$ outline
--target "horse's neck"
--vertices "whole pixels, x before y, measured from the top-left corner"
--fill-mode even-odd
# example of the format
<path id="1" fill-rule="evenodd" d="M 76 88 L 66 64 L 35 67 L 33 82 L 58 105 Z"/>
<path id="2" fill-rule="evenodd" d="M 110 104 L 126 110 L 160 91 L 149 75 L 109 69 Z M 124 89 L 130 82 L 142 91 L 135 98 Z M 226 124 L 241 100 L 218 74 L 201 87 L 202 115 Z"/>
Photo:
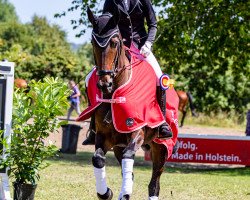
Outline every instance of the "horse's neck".
<path id="1" fill-rule="evenodd" d="M 115 89 L 119 87 L 128 81 L 129 77 L 130 77 L 131 69 L 129 66 L 130 66 L 130 63 L 126 55 L 125 54 L 125 49 L 123 49 L 120 56 L 119 61 L 119 67 L 118 65 L 119 71 L 114 80 L 115 85 Z"/>

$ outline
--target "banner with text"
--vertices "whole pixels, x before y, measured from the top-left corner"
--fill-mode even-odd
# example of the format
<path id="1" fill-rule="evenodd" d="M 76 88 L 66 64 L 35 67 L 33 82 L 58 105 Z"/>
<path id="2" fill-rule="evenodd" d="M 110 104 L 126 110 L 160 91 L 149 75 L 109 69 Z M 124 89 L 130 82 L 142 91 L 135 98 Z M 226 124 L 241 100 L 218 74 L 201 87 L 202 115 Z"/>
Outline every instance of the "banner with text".
<path id="1" fill-rule="evenodd" d="M 168 160 L 168 162 L 183 162 L 204 163 L 230 164 L 246 165 L 250 167 L 250 137 L 232 136 L 218 136 L 185 134 L 180 134 L 178 138 L 179 144 L 179 149 L 177 153 L 171 156 Z M 149 154 L 145 154 L 145 160 L 150 160 Z"/>

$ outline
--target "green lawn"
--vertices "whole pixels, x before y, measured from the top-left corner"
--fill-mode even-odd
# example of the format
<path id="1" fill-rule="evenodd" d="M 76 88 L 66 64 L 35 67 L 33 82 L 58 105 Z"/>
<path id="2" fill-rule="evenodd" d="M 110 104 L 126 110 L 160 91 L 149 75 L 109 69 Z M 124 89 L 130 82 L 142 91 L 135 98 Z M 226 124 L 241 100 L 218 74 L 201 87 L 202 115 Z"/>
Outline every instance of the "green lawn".
<path id="1" fill-rule="evenodd" d="M 203 126 L 214 127 L 227 128 L 244 130 L 245 132 L 246 124 L 246 115 L 241 118 L 243 119 L 239 120 L 240 116 L 236 114 L 234 115 L 230 115 L 222 112 L 215 115 L 216 114 L 211 114 L 211 116 L 206 115 L 202 113 L 199 113 L 199 117 L 192 117 L 191 114 L 190 110 L 188 110 L 187 116 L 186 116 L 184 124 L 187 125 L 196 125 Z M 183 114 L 179 112 L 179 122 L 181 119 L 182 115 Z"/>
<path id="2" fill-rule="evenodd" d="M 160 199 L 163 200 L 171 199 L 182 200 L 186 199 L 195 200 L 210 200 L 214 199 L 223 200 L 245 200 L 250 199 L 250 168 L 237 168 L 231 169 L 227 168 L 221 169 L 212 168 L 206 169 L 189 169 L 185 167 L 167 167 L 161 178 L 161 186 Z M 49 161 L 50 166 L 41 172 L 41 176 L 36 193 L 36 200 L 96 200 L 95 183 L 91 162 L 92 152 L 81 152 L 76 155 L 61 154 L 58 158 Z M 135 179 L 132 200 L 147 200 L 147 186 L 149 182 L 151 174 L 151 163 L 145 163 L 142 157 L 136 159 L 134 171 Z M 108 184 L 112 189 L 114 193 L 114 199 L 118 198 L 119 191 L 121 184 L 121 172 L 112 152 L 107 155 L 107 170 Z"/>

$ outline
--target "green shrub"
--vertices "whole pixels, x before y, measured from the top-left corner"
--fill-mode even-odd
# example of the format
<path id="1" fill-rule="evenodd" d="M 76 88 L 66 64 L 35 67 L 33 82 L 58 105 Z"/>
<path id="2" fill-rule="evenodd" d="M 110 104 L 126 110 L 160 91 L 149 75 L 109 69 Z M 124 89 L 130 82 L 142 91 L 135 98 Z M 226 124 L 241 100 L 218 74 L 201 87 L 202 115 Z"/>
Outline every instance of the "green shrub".
<path id="1" fill-rule="evenodd" d="M 28 91 L 16 90 L 14 94 L 13 123 L 13 132 L 11 138 L 10 144 L 7 143 L 8 138 L 4 138 L 1 143 L 3 144 L 6 149 L 6 157 L 1 159 L 1 167 L 8 167 L 8 174 L 13 176 L 17 183 L 28 183 L 35 184 L 38 179 L 39 181 L 39 170 L 46 167 L 45 159 L 54 155 L 57 150 L 56 146 L 50 142 L 47 142 L 46 139 L 51 132 L 55 132 L 64 122 L 60 122 L 57 118 L 58 115 L 63 115 L 62 110 L 68 106 L 67 97 L 70 94 L 66 84 L 63 83 L 57 79 L 51 78 L 45 78 L 44 81 L 32 81 L 30 84 L 30 90 Z"/>

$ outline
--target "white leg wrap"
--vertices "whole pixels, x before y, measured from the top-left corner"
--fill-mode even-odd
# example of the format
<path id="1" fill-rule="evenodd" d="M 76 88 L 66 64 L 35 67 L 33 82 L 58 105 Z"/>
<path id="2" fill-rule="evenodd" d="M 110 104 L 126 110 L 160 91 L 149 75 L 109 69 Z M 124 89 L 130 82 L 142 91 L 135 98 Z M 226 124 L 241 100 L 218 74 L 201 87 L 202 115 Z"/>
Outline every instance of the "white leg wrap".
<path id="1" fill-rule="evenodd" d="M 148 200 L 158 200 L 160 199 L 156 196 L 151 196 L 151 198 L 150 196 Z"/>
<path id="2" fill-rule="evenodd" d="M 102 195 L 106 193 L 107 191 L 106 175 L 105 167 L 101 168 L 95 168 L 94 166 L 94 171 L 96 182 L 96 189 L 97 193 L 101 194 Z"/>
<path id="3" fill-rule="evenodd" d="M 132 176 L 134 160 L 132 159 L 122 159 L 122 176 L 123 174 L 122 181 L 122 185 L 120 195 L 122 194 L 122 196 L 128 194 L 132 194 L 133 181 Z"/>

